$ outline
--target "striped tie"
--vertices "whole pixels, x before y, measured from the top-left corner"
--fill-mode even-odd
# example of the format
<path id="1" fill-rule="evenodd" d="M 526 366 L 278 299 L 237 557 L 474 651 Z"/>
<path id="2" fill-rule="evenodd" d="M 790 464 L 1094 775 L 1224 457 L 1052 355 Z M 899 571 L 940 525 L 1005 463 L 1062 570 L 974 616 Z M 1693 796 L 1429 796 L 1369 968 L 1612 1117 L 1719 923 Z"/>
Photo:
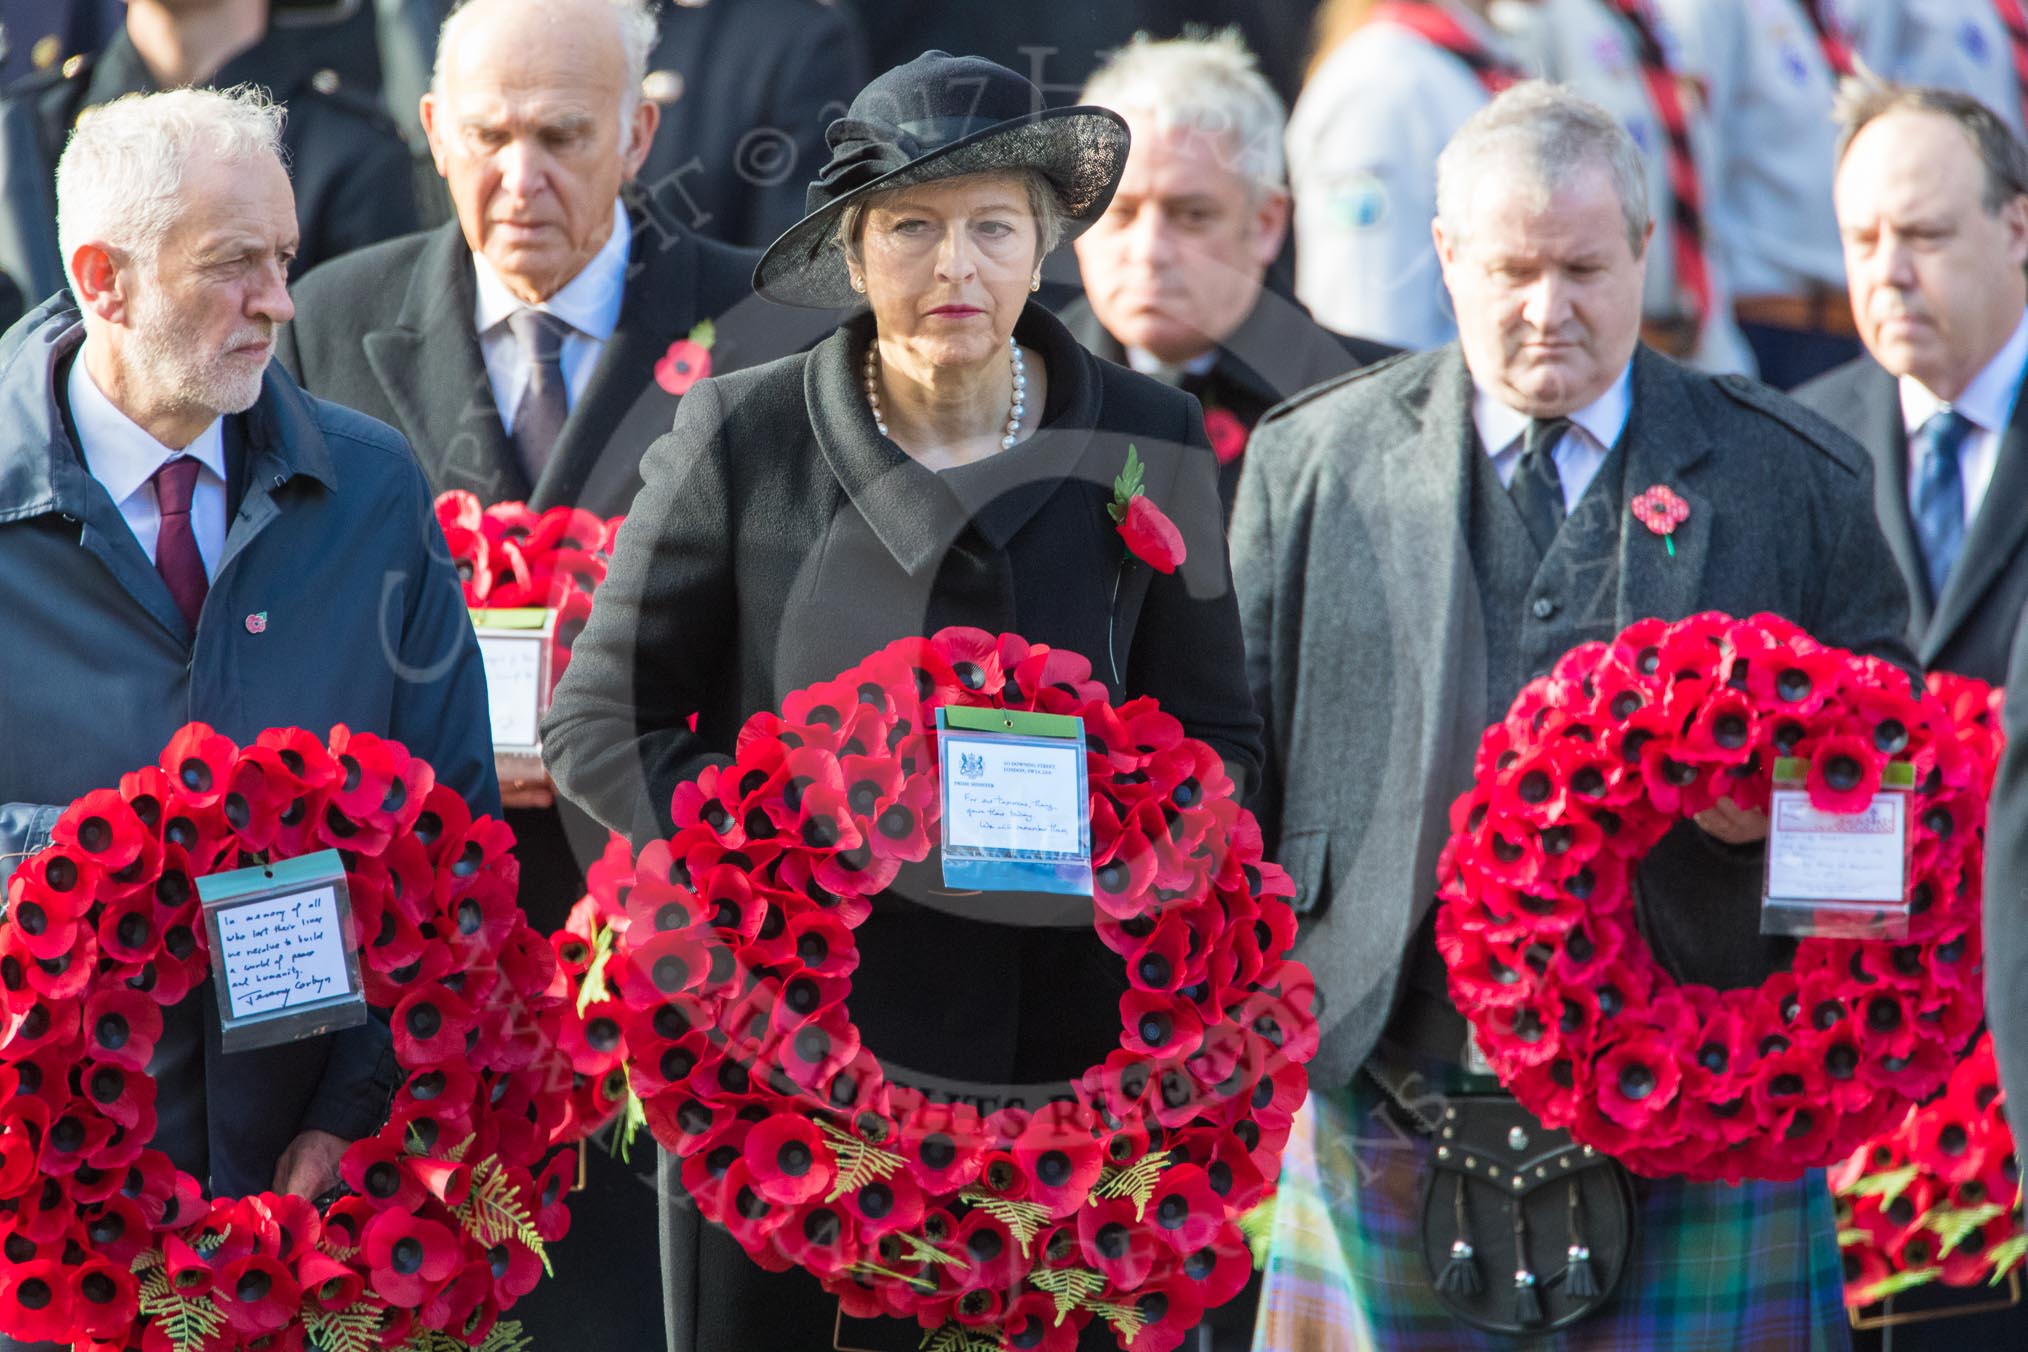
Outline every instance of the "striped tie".
<path id="1" fill-rule="evenodd" d="M 1700 332 L 1712 311 L 1712 292 L 1707 259 L 1701 185 L 1690 140 L 1688 120 L 1677 75 L 1670 68 L 1648 0 L 1615 0 L 1616 6 L 1636 34 L 1640 66 L 1666 139 L 1667 169 L 1674 209 L 1671 235 L 1679 287 L 1689 294 Z"/>

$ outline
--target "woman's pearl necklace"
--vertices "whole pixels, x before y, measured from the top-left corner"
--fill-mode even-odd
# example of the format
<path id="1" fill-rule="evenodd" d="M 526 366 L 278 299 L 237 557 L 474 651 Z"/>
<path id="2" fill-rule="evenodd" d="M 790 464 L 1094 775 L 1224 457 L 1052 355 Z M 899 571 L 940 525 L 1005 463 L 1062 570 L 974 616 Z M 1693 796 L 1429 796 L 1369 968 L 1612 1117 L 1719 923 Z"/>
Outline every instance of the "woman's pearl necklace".
<path id="1" fill-rule="evenodd" d="M 1002 449 L 1012 448 L 1018 441 L 1022 418 L 1025 413 L 1026 383 L 1024 354 L 1018 344 L 1011 335 L 1008 342 L 1012 371 L 1012 397 L 1006 429 L 1000 443 Z M 883 437 L 889 436 L 889 429 L 883 418 L 878 387 L 879 360 L 877 343 L 869 346 L 864 367 L 864 388 L 876 428 Z"/>

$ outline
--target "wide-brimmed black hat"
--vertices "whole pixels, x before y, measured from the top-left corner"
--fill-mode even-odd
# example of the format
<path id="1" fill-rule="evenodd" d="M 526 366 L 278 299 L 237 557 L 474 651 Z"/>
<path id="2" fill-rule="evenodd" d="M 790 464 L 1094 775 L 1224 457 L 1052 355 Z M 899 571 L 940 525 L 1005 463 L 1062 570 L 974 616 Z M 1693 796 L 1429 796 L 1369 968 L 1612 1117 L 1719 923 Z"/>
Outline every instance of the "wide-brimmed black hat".
<path id="1" fill-rule="evenodd" d="M 856 96 L 845 117 L 831 123 L 825 135 L 832 157 L 808 190 L 805 217 L 782 234 L 769 248 L 753 274 L 756 292 L 779 303 L 822 308 L 845 306 L 854 301 L 843 254 L 835 245 L 838 218 L 847 206 L 874 193 L 967 174 L 1039 170 L 1054 188 L 1065 218 L 1065 238 L 1073 238 L 1106 210 L 1123 170 L 1130 140 L 1125 122 L 1113 111 L 1089 105 L 1043 110 L 1040 90 L 1017 73 L 988 60 L 931 51 L 876 78 Z"/>

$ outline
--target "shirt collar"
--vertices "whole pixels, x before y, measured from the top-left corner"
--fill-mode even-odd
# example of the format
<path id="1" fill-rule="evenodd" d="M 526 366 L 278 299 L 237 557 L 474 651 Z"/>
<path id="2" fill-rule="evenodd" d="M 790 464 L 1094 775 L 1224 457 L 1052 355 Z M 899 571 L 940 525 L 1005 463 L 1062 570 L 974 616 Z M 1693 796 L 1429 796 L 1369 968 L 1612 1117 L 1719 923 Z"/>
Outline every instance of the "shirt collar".
<path id="1" fill-rule="evenodd" d="M 622 305 L 631 243 L 631 223 L 622 201 L 614 199 L 614 225 L 608 240 L 587 264 L 559 290 L 533 308 L 546 311 L 569 323 L 578 334 L 602 342 L 609 339 L 618 321 Z M 475 252 L 475 330 L 487 334 L 527 304 L 512 292 L 483 254 Z"/>
<path id="2" fill-rule="evenodd" d="M 226 479 L 222 419 L 215 419 L 181 452 L 165 447 L 111 402 L 91 378 L 82 348 L 71 365 L 67 386 L 68 403 L 89 473 L 103 486 L 115 504 L 122 504 L 148 482 L 163 464 L 180 455 L 194 458 L 222 482 Z"/>
<path id="3" fill-rule="evenodd" d="M 1136 347 L 1127 347 L 1125 351 L 1129 367 L 1139 373 L 1160 378 L 1168 377 L 1179 378 L 1184 375 L 1206 375 L 1215 366 L 1219 350 L 1215 347 L 1179 365 L 1168 363 L 1147 350 Z"/>
<path id="4" fill-rule="evenodd" d="M 1596 401 L 1566 416 L 1601 448 L 1608 451 L 1617 443 L 1631 414 L 1631 361 L 1616 381 Z M 1474 418 L 1477 429 L 1488 454 L 1497 456 L 1514 444 L 1526 430 L 1531 417 L 1504 403 L 1474 378 Z"/>
<path id="5" fill-rule="evenodd" d="M 2022 381 L 2024 366 L 2028 366 L 2028 310 L 2024 314 L 2009 339 L 1950 406 L 1981 430 L 1998 431 L 2008 424 Z M 1911 435 L 1947 404 L 1913 376 L 1904 375 L 1897 380 L 1905 428 Z"/>

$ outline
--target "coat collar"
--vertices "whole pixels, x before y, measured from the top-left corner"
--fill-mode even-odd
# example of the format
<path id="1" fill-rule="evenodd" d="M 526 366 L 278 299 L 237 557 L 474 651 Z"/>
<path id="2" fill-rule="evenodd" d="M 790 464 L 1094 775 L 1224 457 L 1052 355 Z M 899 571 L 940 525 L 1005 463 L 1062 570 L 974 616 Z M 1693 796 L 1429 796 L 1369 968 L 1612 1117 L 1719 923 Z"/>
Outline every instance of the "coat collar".
<path id="1" fill-rule="evenodd" d="M 1875 512 L 1900 572 L 1909 582 L 1912 646 L 1918 647 L 1925 663 L 1929 660 L 1928 645 L 1920 639 L 1932 632 L 1933 601 L 1929 594 L 1926 567 L 1914 527 L 1907 495 L 1908 449 L 1896 379 L 1867 356 L 1847 392 L 1853 406 L 1836 420 L 1861 442 L 1873 461 Z M 2007 452 L 2003 441 L 2002 463 Z"/>
<path id="2" fill-rule="evenodd" d="M 1248 315 L 1218 348 L 1210 379 L 1232 386 L 1263 407 L 1272 406 L 1308 387 L 1342 373 L 1356 363 L 1343 345 L 1314 322 L 1298 302 L 1265 286 Z M 1079 297 L 1060 311 L 1062 323 L 1089 352 L 1108 361 L 1126 366 L 1128 359 L 1124 346 L 1100 323 L 1087 298 Z M 1262 373 L 1270 370 L 1283 373 L 1279 380 Z"/>
<path id="3" fill-rule="evenodd" d="M 1623 437 L 1626 488 L 1620 532 L 1620 577 L 1615 619 L 1623 626 L 1651 614 L 1679 618 L 1696 610 L 1707 560 L 1713 507 L 1690 473 L 1710 452 L 1679 368 L 1643 346 L 1636 349 L 1632 365 L 1632 408 Z M 1425 359 L 1426 375 L 1397 391 L 1402 411 L 1421 431 L 1398 446 L 1390 490 L 1410 494 L 1430 515 L 1417 519 L 1463 523 L 1467 480 L 1459 473 L 1462 453 L 1479 453 L 1471 418 L 1473 387 L 1460 347 L 1454 342 Z M 1631 515 L 1632 498 L 1654 485 L 1667 485 L 1689 505 L 1690 514 L 1673 535 L 1674 553 Z M 1424 566 L 1471 581 L 1464 531 L 1435 532 L 1422 546 Z"/>
<path id="4" fill-rule="evenodd" d="M 1073 476 L 1109 480 L 1114 469 L 1078 473 L 1101 410 L 1100 386 L 1091 355 L 1081 349 L 1067 328 L 1039 305 L 1030 303 L 1015 327 L 1017 339 L 1040 354 L 1050 383 L 1041 427 L 1013 453 L 1024 458 L 1021 479 L 975 513 L 969 513 L 939 475 L 923 467 L 876 430 L 863 390 L 861 367 L 875 328 L 870 314 L 855 315 L 814 349 L 805 364 L 804 391 L 814 437 L 829 468 L 890 555 L 911 576 L 926 576 L 939 565 L 951 541 L 971 523 L 994 549 L 1002 549 L 1065 481 Z"/>
<path id="5" fill-rule="evenodd" d="M 286 102 L 311 73 L 315 54 L 303 43 L 271 27 L 258 42 L 233 57 L 205 83 L 210 88 L 227 89 L 244 83 L 265 87 L 277 101 Z M 122 25 L 91 65 L 83 106 L 99 106 L 127 94 L 156 92 L 159 87 Z"/>
<path id="6" fill-rule="evenodd" d="M 84 340 L 83 322 L 66 291 L 50 298 L 17 325 L 0 351 L 0 418 L 13 434 L 0 444 L 0 521 L 17 520 L 53 511 L 84 518 L 88 476 L 81 456 L 71 445 L 59 402 L 56 369 Z M 338 487 L 338 473 L 308 397 L 272 363 L 264 376 L 260 397 L 252 408 L 238 417 L 254 486 L 272 488 L 300 475 L 312 478 L 331 490 Z"/>

